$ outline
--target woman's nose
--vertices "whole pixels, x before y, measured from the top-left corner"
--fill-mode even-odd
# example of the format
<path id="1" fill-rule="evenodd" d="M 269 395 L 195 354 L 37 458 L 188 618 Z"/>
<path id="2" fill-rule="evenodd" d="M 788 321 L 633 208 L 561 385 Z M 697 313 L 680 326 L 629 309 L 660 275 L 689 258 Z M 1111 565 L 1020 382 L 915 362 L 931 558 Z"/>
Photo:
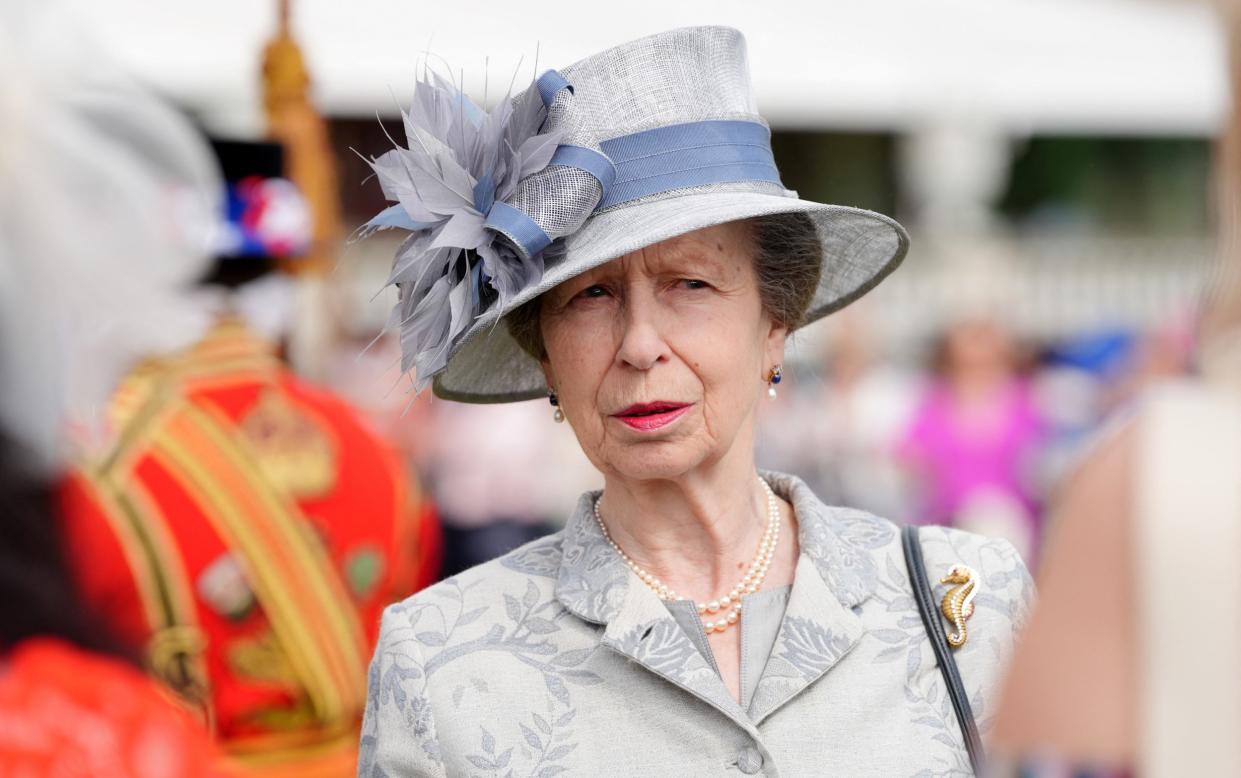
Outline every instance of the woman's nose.
<path id="1" fill-rule="evenodd" d="M 631 296 L 624 308 L 624 314 L 620 320 L 619 325 L 622 329 L 619 348 L 616 356 L 617 362 L 639 370 L 648 370 L 661 361 L 666 361 L 670 352 L 659 322 L 656 307 L 649 301 Z"/>

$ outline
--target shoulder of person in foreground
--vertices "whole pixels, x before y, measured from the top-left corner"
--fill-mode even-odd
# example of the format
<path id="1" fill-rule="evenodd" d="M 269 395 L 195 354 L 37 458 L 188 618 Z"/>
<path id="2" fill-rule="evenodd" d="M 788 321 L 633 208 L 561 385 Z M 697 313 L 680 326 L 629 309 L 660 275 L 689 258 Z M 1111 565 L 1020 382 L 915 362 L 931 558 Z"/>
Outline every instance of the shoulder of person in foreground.
<path id="1" fill-rule="evenodd" d="M 369 669 L 366 711 L 362 731 L 358 775 L 367 778 L 406 776 L 442 776 L 446 773 L 430 702 L 434 673 L 453 658 L 498 644 L 518 629 L 535 637 L 561 628 L 553 623 L 563 609 L 555 601 L 554 593 L 562 551 L 562 535 L 557 533 L 526 544 L 503 557 L 468 570 L 388 607 L 384 612 L 379 641 Z"/>
<path id="2" fill-rule="evenodd" d="M 1020 759 L 1035 755 L 1051 755 L 1066 762 L 1128 768 L 1137 756 L 1138 664 L 1134 550 L 1138 479 L 1157 475 L 1140 473 L 1144 442 L 1153 415 L 1167 413 L 1182 399 L 1200 404 L 1204 398 L 1174 390 L 1148 394 L 1140 406 L 1101 434 L 1057 495 L 1044 561 L 1040 569 L 1041 597 L 1007 680 L 997 723 L 995 745 L 1006 757 Z M 1203 451 L 1184 451 L 1182 456 L 1204 455 Z"/>
<path id="3" fill-rule="evenodd" d="M 199 720 L 152 680 L 121 659 L 89 652 L 54 637 L 28 638 L 3 658 L 6 666 L 0 676 L 0 775 L 79 775 L 78 767 L 90 765 L 89 774 L 155 778 L 174 775 L 189 778 L 219 778 L 233 773 Z"/>

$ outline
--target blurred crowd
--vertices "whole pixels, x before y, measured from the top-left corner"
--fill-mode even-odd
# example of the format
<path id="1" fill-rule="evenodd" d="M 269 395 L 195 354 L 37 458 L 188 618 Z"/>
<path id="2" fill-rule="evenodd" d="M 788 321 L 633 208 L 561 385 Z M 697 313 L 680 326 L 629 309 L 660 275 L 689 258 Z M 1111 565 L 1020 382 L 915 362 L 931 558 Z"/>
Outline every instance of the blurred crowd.
<path id="1" fill-rule="evenodd" d="M 920 354 L 894 359 L 867 323 L 879 312 L 865 302 L 840 314 L 825 325 L 824 339 L 799 371 L 801 380 L 790 382 L 770 409 L 761 431 L 765 465 L 801 474 L 833 503 L 861 508 L 903 523 L 944 524 L 1010 540 L 1035 570 L 1049 503 L 1059 485 L 1103 426 L 1119 421 L 1150 384 L 1188 372 L 1193 338 L 1189 324 L 1177 321 L 1150 332 L 1115 330 L 1088 332 L 1057 342 L 1034 343 L 1021 340 L 998 314 L 980 314 L 960 319 L 932 337 Z"/>

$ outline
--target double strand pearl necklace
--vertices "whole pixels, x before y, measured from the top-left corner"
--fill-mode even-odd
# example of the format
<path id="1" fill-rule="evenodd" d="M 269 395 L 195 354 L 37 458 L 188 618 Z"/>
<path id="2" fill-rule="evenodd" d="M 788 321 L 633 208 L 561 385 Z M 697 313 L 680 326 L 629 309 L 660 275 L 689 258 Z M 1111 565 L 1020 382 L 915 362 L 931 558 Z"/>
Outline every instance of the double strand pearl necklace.
<path id="1" fill-rule="evenodd" d="M 777 499 L 767 482 L 760 477 L 759 482 L 766 494 L 768 513 L 768 523 L 755 557 L 738 583 L 723 596 L 698 606 L 698 611 L 706 632 L 723 632 L 740 621 L 743 595 L 758 592 L 767 574 L 779 539 L 780 517 Z M 664 601 L 673 601 L 679 599 L 673 590 L 639 565 L 624 552 L 612 538 L 603 521 L 597 499 L 594 504 L 594 514 L 599 527 L 609 544 L 636 575 Z M 709 619 L 705 617 L 717 614 L 719 618 Z"/>

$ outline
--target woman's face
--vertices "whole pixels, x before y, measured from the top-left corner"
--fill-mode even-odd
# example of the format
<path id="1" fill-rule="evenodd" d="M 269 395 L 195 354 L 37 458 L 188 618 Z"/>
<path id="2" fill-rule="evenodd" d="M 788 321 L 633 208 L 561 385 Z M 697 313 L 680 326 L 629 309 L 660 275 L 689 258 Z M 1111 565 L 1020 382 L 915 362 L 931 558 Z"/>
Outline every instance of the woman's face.
<path id="1" fill-rule="evenodd" d="M 751 226 L 744 222 L 734 222 L 682 235 L 626 255 L 568 281 L 544 294 L 539 321 L 547 354 L 543 369 L 586 455 L 604 474 L 639 480 L 676 478 L 719 461 L 735 446 L 744 446 L 744 456 L 751 457 L 755 412 L 771 367 L 781 362 L 787 329 L 771 321 L 761 303 L 753 261 L 754 245 Z"/>

